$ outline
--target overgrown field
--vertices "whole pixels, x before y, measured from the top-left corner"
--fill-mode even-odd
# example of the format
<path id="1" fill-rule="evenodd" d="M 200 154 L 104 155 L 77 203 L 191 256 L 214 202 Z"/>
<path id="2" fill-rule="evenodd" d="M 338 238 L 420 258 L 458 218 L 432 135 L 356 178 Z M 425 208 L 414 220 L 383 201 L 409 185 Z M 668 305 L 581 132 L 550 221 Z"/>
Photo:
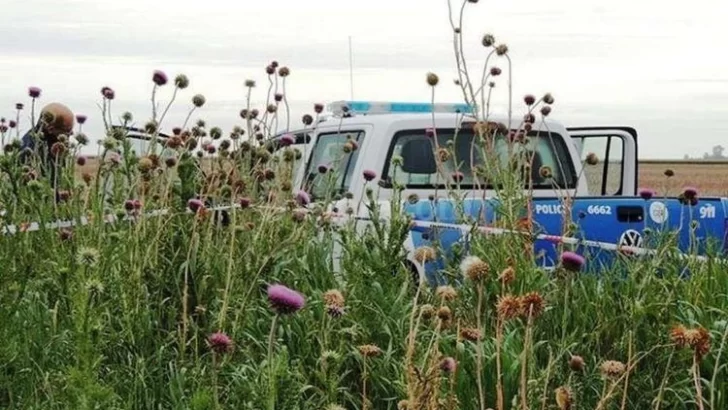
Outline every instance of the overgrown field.
<path id="1" fill-rule="evenodd" d="M 655 257 L 620 256 L 612 270 L 595 275 L 582 271 L 583 260 L 568 247 L 559 245 L 563 261 L 553 273 L 536 269 L 529 235 L 473 236 L 469 257 L 455 257 L 440 274 L 450 282 L 434 289 L 411 274 L 402 244 L 412 221 L 393 207 L 388 222 L 379 222 L 376 175 L 361 203 L 351 201 L 338 214 L 292 185 L 292 165 L 300 153 L 285 144 L 276 152 L 268 143 L 273 125 L 286 111 L 285 83 L 296 76 L 289 68 L 272 61 L 261 84 L 247 80 L 239 127 L 223 132 L 193 115 L 189 124 L 166 124 L 164 110 L 155 105 L 151 115 L 135 114 L 154 137 L 161 129 L 178 128 L 167 144 L 175 156 L 165 160 L 152 151 L 133 156 L 125 131 L 108 127 L 102 142 L 107 160 L 92 168 L 77 150 L 90 140 L 80 126 L 48 147 L 52 162 L 38 149 L 22 150 L 14 127 L 3 126 L 4 155 L 0 156 L 0 204 L 3 222 L 19 229 L 0 238 L 0 409 L 220 409 L 279 410 L 396 409 L 400 410 L 511 409 L 728 409 L 728 372 L 725 347 L 728 334 L 728 271 L 723 265 L 677 259 L 668 239 Z M 517 229 L 530 226 L 514 216 L 528 203 L 520 174 L 497 166 L 484 176 L 501 188 L 503 227 Z M 205 103 L 203 95 L 186 96 L 188 77 L 155 72 L 152 77 L 153 101 L 191 101 L 190 115 Z M 519 132 L 550 114 L 553 96 L 528 96 L 515 109 Z M 102 88 L 100 117 L 109 125 L 129 124 L 133 114 L 112 112 L 113 89 Z M 506 46 L 487 34 L 481 39 L 490 64 L 511 65 Z M 478 147 L 490 158 L 488 144 L 502 132 L 487 123 L 487 112 L 476 125 Z M 469 104 L 486 97 L 473 91 L 461 52 L 455 47 L 464 98 Z M 89 218 L 89 225 L 26 231 L 28 221 L 79 220 Z M 30 115 L 36 124 L 42 91 L 31 86 L 29 99 L 10 118 Z M 417 263 L 429 263 L 443 252 L 435 245 L 416 249 Z M 261 87 L 269 100 L 264 107 L 250 107 L 250 94 Z M 345 216 L 361 208 L 375 218 L 363 225 Z M 431 72 L 426 78 L 435 101 L 439 78 Z M 316 104 L 302 122 L 311 124 L 322 108 Z M 463 41 L 461 28 L 451 19 L 456 45 Z M 211 208 L 222 203 L 236 205 L 225 214 Z M 484 85 L 497 80 L 501 68 L 484 77 Z M 166 208 L 167 214 L 142 217 L 147 211 Z M 348 142 L 342 149 L 342 158 L 357 147 Z M 455 154 L 441 146 L 438 160 Z M 315 178 L 329 178 L 334 166 Z M 477 2 L 466 0 L 461 11 Z M 202 159 L 192 150 L 202 147 Z M 508 165 L 526 166 L 517 159 Z"/>

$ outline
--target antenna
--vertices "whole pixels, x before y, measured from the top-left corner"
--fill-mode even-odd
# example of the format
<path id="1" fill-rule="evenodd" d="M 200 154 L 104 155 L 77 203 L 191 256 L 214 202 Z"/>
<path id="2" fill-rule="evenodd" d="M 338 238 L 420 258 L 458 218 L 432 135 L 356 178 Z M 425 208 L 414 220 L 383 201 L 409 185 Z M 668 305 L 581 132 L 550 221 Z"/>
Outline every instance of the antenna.
<path id="1" fill-rule="evenodd" d="M 350 36 L 348 37 L 349 47 L 349 57 L 350 79 L 350 97 L 353 101 L 354 97 L 354 93 L 353 72 L 353 60 L 352 41 L 352 37 Z"/>

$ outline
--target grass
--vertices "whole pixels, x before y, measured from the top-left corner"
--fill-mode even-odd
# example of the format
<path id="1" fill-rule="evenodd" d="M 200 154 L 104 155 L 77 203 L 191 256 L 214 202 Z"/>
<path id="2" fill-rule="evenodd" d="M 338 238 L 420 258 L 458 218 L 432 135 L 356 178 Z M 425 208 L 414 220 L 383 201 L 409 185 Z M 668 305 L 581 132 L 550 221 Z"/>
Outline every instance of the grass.
<path id="1" fill-rule="evenodd" d="M 119 157 L 90 169 L 92 178 L 78 180 L 74 147 L 64 142 L 52 149 L 66 165 L 57 179 L 62 194 L 57 202 L 43 161 L 20 162 L 17 142 L 9 143 L 0 159 L 3 223 L 87 216 L 98 222 L 112 214 L 131 218 L 112 224 L 95 223 L 70 229 L 17 233 L 0 239 L 0 408 L 15 409 L 449 409 L 722 409 L 728 407 L 728 373 L 725 348 L 728 326 L 728 272 L 718 264 L 681 261 L 672 255 L 668 240 L 653 257 L 620 257 L 615 266 L 596 277 L 562 265 L 553 274 L 536 269 L 528 237 L 473 236 L 470 259 L 455 258 L 441 273 L 451 284 L 434 289 L 414 280 L 405 264 L 403 242 L 410 220 L 395 210 L 387 223 L 358 226 L 352 221 L 334 222 L 321 203 L 303 209 L 290 185 L 292 148 L 276 161 L 256 143 L 254 126 L 269 130 L 285 109 L 285 96 L 272 113 L 242 118 L 243 135 L 233 132 L 221 157 L 207 166 L 187 149 L 193 144 L 202 145 L 214 131 L 204 123 L 182 128 L 174 164 L 161 164 L 153 153 L 126 155 L 130 146 L 125 134 L 110 129 L 103 147 Z M 505 227 L 516 227 L 518 211 L 528 200 L 519 174 L 488 169 L 486 177 L 503 185 L 498 194 L 513 206 L 501 209 Z M 456 52 L 465 101 L 479 100 L 460 55 Z M 172 88 L 171 95 L 181 96 L 189 79 L 178 76 L 169 86 L 153 85 L 155 98 Z M 239 203 L 224 224 L 199 198 L 212 204 Z M 288 77 L 281 67 L 273 67 L 269 87 L 283 89 Z M 435 244 L 416 250 L 422 264 L 442 251 Z M 168 215 L 139 219 L 140 211 L 169 208 Z M 477 126 L 485 151 L 495 129 Z M 552 104 L 546 96 L 524 109 L 530 114 Z M 155 109 L 147 125 L 153 135 L 160 126 L 161 118 Z M 104 118 L 112 118 L 110 94 L 106 89 L 103 99 Z M 503 45 L 485 48 L 496 58 L 508 58 Z M 426 76 L 436 98 L 437 76 Z M 375 213 L 375 193 L 363 202 Z M 333 249 L 340 248 L 340 261 L 332 260 Z M 463 34 L 456 29 L 456 50 Z M 689 267 L 690 279 L 680 276 Z"/>

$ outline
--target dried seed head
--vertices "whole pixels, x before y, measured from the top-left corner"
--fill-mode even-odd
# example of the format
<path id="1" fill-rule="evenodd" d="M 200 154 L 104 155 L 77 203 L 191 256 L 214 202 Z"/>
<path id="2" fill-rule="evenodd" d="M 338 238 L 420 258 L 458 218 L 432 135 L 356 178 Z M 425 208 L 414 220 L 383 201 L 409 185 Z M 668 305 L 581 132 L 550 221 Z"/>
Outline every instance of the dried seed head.
<path id="1" fill-rule="evenodd" d="M 499 318 L 504 321 L 507 321 L 515 318 L 522 314 L 522 310 L 523 306 L 518 298 L 511 295 L 505 295 L 503 296 L 499 296 L 496 306 L 497 313 Z"/>
<path id="2" fill-rule="evenodd" d="M 366 344 L 358 347 L 358 349 L 361 355 L 368 358 L 379 356 L 382 352 L 380 348 L 377 346 L 373 344 Z"/>
<path id="3" fill-rule="evenodd" d="M 315 103 L 317 104 L 314 104 L 314 109 L 315 113 L 319 114 L 323 112 L 324 108 L 324 105 L 319 103 Z"/>
<path id="4" fill-rule="evenodd" d="M 708 353 L 710 349 L 711 339 L 710 333 L 706 329 L 702 327 L 698 327 L 685 331 L 685 340 L 688 346 L 694 350 L 699 357 L 703 357 Z"/>
<path id="5" fill-rule="evenodd" d="M 571 393 L 568 387 L 562 386 L 555 389 L 555 397 L 559 410 L 571 410 L 573 401 Z"/>
<path id="6" fill-rule="evenodd" d="M 175 78 L 174 82 L 176 87 L 180 89 L 184 89 L 188 87 L 189 85 L 189 78 L 184 74 L 180 74 L 175 77 Z"/>
<path id="7" fill-rule="evenodd" d="M 576 355 L 570 357 L 568 364 L 570 369 L 575 372 L 581 372 L 583 371 L 585 367 L 585 363 L 584 359 L 580 356 Z"/>
<path id="8" fill-rule="evenodd" d="M 414 259 L 418 262 L 423 264 L 431 261 L 435 260 L 436 256 L 436 251 L 431 247 L 427 246 L 423 246 L 416 249 L 414 253 Z"/>
<path id="9" fill-rule="evenodd" d="M 197 95 L 193 96 L 192 101 L 193 105 L 198 108 L 202 107 L 205 103 L 206 102 L 206 98 L 201 94 L 195 94 Z"/>
<path id="10" fill-rule="evenodd" d="M 490 266 L 483 260 L 476 256 L 468 256 L 461 262 L 460 267 L 461 272 L 464 277 L 474 282 L 477 282 L 484 279 L 490 270 Z"/>
<path id="11" fill-rule="evenodd" d="M 540 111 L 541 115 L 545 117 L 549 115 L 550 114 L 552 109 L 551 106 L 546 105 L 546 106 L 541 107 Z"/>
<path id="12" fill-rule="evenodd" d="M 542 178 L 549 179 L 553 177 L 553 172 L 551 168 L 551 167 L 544 165 L 539 168 L 539 174 Z"/>
<path id="13" fill-rule="evenodd" d="M 290 75 L 290 69 L 287 67 L 283 66 L 278 69 L 278 75 L 284 78 Z"/>
<path id="14" fill-rule="evenodd" d="M 541 295 L 537 292 L 531 292 L 524 295 L 519 298 L 521 306 L 521 311 L 524 316 L 527 317 L 530 315 L 535 318 L 541 315 L 544 311 L 545 303 Z"/>
<path id="15" fill-rule="evenodd" d="M 420 307 L 420 312 L 423 319 L 428 320 L 432 318 L 434 316 L 436 312 L 433 306 L 429 304 L 425 304 Z"/>
<path id="16" fill-rule="evenodd" d="M 268 65 L 265 70 L 268 75 L 272 75 L 275 74 L 275 67 L 271 66 L 273 65 Z"/>
<path id="17" fill-rule="evenodd" d="M 531 94 L 529 94 L 524 96 L 524 101 L 527 106 L 530 106 L 534 104 L 536 100 L 535 96 Z"/>
<path id="18" fill-rule="evenodd" d="M 589 165 L 593 165 L 591 166 L 597 165 L 599 161 L 598 157 L 595 153 L 591 152 L 586 156 L 585 162 Z"/>
<path id="19" fill-rule="evenodd" d="M 343 307 L 345 303 L 345 299 L 343 295 L 340 291 L 336 289 L 331 289 L 333 290 L 329 290 L 323 294 L 323 299 L 325 304 L 333 306 Z"/>
<path id="20" fill-rule="evenodd" d="M 443 301 L 447 302 L 455 300 L 457 296 L 457 291 L 451 286 L 440 286 L 436 288 L 436 295 Z"/>
<path id="21" fill-rule="evenodd" d="M 487 48 L 492 47 L 495 43 L 495 37 L 491 34 L 485 34 L 482 39 L 482 45 Z"/>
<path id="22" fill-rule="evenodd" d="M 516 271 L 515 270 L 512 266 L 508 266 L 501 272 L 498 278 L 498 279 L 501 283 L 503 286 L 507 286 L 512 283 L 515 279 L 515 275 Z"/>
<path id="23" fill-rule="evenodd" d="M 302 123 L 306 126 L 308 126 L 312 124 L 314 120 L 312 116 L 309 114 L 304 114 L 302 117 Z"/>
<path id="24" fill-rule="evenodd" d="M 428 74 L 427 72 L 426 80 L 428 84 L 429 85 L 433 87 L 437 85 L 439 82 L 439 78 L 435 73 L 429 72 Z"/>
<path id="25" fill-rule="evenodd" d="M 441 306 L 437 311 L 437 315 L 439 319 L 445 322 L 451 321 L 452 317 L 452 312 L 450 308 L 446 306 Z"/>
<path id="26" fill-rule="evenodd" d="M 496 77 L 494 76 L 499 76 L 502 72 L 502 70 L 498 67 L 491 67 L 490 71 L 490 75 Z M 493 86 L 495 85 L 493 82 Z"/>
<path id="27" fill-rule="evenodd" d="M 496 47 L 496 53 L 498 56 L 502 56 L 508 53 L 508 48 L 506 44 L 501 44 Z"/>
<path id="28" fill-rule="evenodd" d="M 397 406 L 397 410 L 410 410 L 409 407 L 409 402 L 406 400 L 402 400 L 398 402 Z"/>
<path id="29" fill-rule="evenodd" d="M 545 104 L 549 104 L 549 105 L 553 104 L 555 100 L 551 93 L 546 93 L 542 98 Z"/>
<path id="30" fill-rule="evenodd" d="M 674 176 L 675 174 L 673 170 L 671 169 L 667 169 L 664 171 L 664 175 L 669 178 Z"/>
<path id="31" fill-rule="evenodd" d="M 467 328 L 462 328 L 460 331 L 460 337 L 465 340 L 471 341 L 472 342 L 476 342 L 480 340 L 482 336 L 481 331 L 476 328 L 469 328 L 465 327 Z"/>
<path id="32" fill-rule="evenodd" d="M 625 364 L 621 362 L 612 360 L 608 360 L 603 362 L 600 368 L 601 373 L 605 378 L 616 379 L 620 377 L 626 370 Z"/>

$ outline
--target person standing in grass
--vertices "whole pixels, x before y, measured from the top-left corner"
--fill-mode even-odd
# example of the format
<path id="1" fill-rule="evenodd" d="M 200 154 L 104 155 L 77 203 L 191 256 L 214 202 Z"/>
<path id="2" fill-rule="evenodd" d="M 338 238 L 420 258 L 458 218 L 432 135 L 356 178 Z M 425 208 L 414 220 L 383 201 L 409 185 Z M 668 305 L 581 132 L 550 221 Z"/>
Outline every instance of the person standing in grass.
<path id="1" fill-rule="evenodd" d="M 57 190 L 58 184 L 56 173 L 61 170 L 56 167 L 62 167 L 64 161 L 56 161 L 65 148 L 65 144 L 61 140 L 61 135 L 69 135 L 73 130 L 75 123 L 74 113 L 64 104 L 53 102 L 43 107 L 37 122 L 21 139 L 21 151 L 20 158 L 22 163 L 30 165 L 33 153 L 37 154 L 42 162 L 39 172 L 43 175 L 48 175 L 52 186 Z"/>

